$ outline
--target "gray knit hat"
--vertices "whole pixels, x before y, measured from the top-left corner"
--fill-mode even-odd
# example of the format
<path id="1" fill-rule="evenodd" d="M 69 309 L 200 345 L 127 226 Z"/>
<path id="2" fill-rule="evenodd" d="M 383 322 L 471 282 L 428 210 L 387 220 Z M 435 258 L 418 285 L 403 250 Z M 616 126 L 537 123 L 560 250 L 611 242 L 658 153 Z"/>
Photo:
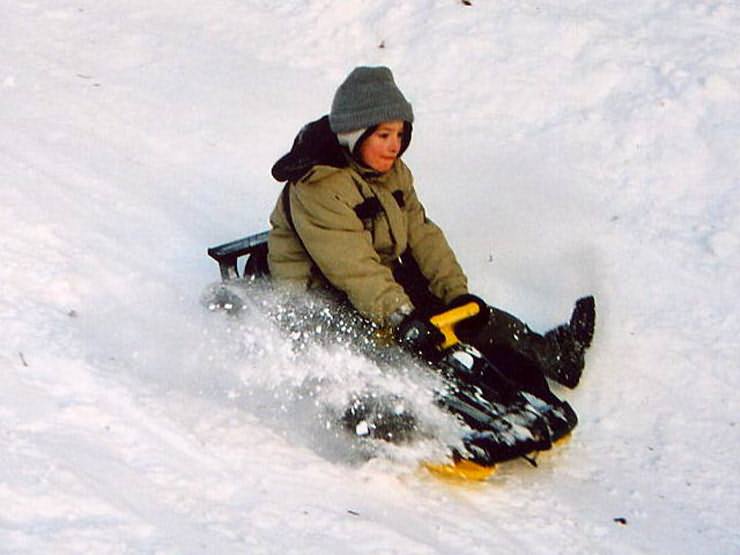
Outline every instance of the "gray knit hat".
<path id="1" fill-rule="evenodd" d="M 370 127 L 385 121 L 401 120 L 413 123 L 413 112 L 412 107 L 395 84 L 391 70 L 386 67 L 356 67 L 339 87 L 334 97 L 329 118 L 331 128 L 336 134 Z"/>

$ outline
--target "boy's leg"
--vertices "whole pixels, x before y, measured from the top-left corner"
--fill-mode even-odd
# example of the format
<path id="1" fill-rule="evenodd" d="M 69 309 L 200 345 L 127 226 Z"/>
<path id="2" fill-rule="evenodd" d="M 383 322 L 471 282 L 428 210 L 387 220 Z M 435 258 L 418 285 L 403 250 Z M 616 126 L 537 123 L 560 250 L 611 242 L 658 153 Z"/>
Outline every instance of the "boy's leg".
<path id="1" fill-rule="evenodd" d="M 462 327 L 459 331 L 461 339 L 473 345 L 491 359 L 498 359 L 502 365 L 507 361 L 516 366 L 521 366 L 522 380 L 532 384 L 539 380 L 534 377 L 537 372 L 569 387 L 576 387 L 582 371 L 584 362 L 583 353 L 591 343 L 595 314 L 593 297 L 587 297 L 577 302 L 569 323 L 558 327 L 544 335 L 538 334 L 517 318 L 502 310 L 490 306 L 489 322 L 480 329 L 471 333 Z"/>

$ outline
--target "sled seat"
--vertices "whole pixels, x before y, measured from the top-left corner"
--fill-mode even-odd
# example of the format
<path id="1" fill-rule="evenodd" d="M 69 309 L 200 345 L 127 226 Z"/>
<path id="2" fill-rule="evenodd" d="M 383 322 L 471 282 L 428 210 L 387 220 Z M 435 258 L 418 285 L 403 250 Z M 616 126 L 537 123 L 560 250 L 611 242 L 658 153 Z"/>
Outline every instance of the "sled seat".
<path id="1" fill-rule="evenodd" d="M 262 277 L 270 275 L 267 261 L 268 247 L 267 241 L 269 232 L 266 231 L 209 248 L 208 255 L 217 261 L 219 265 L 222 281 L 226 282 L 248 277 Z M 240 276 L 238 268 L 238 259 L 247 256 L 242 275 Z"/>

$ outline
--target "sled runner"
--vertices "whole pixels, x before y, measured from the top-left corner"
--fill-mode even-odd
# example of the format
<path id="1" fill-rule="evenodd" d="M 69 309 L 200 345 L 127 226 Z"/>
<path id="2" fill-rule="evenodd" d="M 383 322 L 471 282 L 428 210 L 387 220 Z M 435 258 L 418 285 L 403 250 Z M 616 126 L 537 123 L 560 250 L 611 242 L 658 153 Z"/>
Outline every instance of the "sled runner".
<path id="1" fill-rule="evenodd" d="M 453 463 L 448 465 L 424 464 L 428 469 L 437 475 L 461 477 L 467 479 L 485 479 L 497 463 L 550 449 L 553 443 L 566 436 L 577 424 L 577 416 L 569 404 L 552 395 L 546 401 L 522 390 L 502 373 L 477 349 L 460 341 L 455 332 L 456 325 L 479 312 L 478 304 L 470 303 L 438 314 L 430 320 L 440 331 L 444 339 L 438 346 L 438 353 L 429 364 L 441 376 L 443 386 L 436 396 L 436 403 L 462 420 L 472 430 L 464 439 L 464 450 L 453 452 Z M 227 284 L 242 279 L 270 278 L 267 260 L 267 231 L 208 249 L 208 254 L 218 262 L 223 282 Z M 412 414 L 394 415 L 379 406 L 376 399 L 360 400 L 346 410 L 343 421 L 348 431 L 387 440 L 397 440 L 407 436 L 407 429 L 415 424 Z M 241 258 L 245 260 L 240 273 Z"/>

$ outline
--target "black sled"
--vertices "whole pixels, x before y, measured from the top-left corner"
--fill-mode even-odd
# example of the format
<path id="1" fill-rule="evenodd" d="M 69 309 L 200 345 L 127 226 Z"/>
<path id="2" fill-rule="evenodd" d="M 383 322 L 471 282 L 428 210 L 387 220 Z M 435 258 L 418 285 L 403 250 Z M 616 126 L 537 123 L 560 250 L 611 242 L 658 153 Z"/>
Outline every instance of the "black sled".
<path id="1" fill-rule="evenodd" d="M 468 463 L 489 469 L 498 463 L 522 457 L 533 463 L 532 454 L 550 449 L 554 443 L 570 433 L 577 424 L 577 416 L 569 404 L 552 395 L 547 401 L 521 390 L 476 349 L 459 341 L 454 334 L 454 324 L 474 314 L 475 305 L 465 305 L 442 315 L 445 322 L 443 332 L 448 339 L 438 358 L 429 366 L 441 375 L 443 387 L 436 394 L 437 403 L 463 421 L 471 430 L 464 440 L 464 449 L 453 452 L 456 465 Z M 242 279 L 252 280 L 269 278 L 267 259 L 267 231 L 208 249 L 208 254 L 218 262 L 223 283 L 227 283 Z M 413 418 L 405 415 L 401 418 L 386 418 L 384 427 L 369 425 L 366 430 L 377 437 L 391 440 L 408 437 L 408 429 L 414 425 Z M 350 407 L 345 415 L 345 425 L 351 432 L 359 428 L 377 408 L 361 404 Z M 230 296 L 222 308 L 233 309 Z M 242 259 L 246 259 L 240 273 L 239 264 Z M 444 467 L 432 465 L 436 471 Z"/>

